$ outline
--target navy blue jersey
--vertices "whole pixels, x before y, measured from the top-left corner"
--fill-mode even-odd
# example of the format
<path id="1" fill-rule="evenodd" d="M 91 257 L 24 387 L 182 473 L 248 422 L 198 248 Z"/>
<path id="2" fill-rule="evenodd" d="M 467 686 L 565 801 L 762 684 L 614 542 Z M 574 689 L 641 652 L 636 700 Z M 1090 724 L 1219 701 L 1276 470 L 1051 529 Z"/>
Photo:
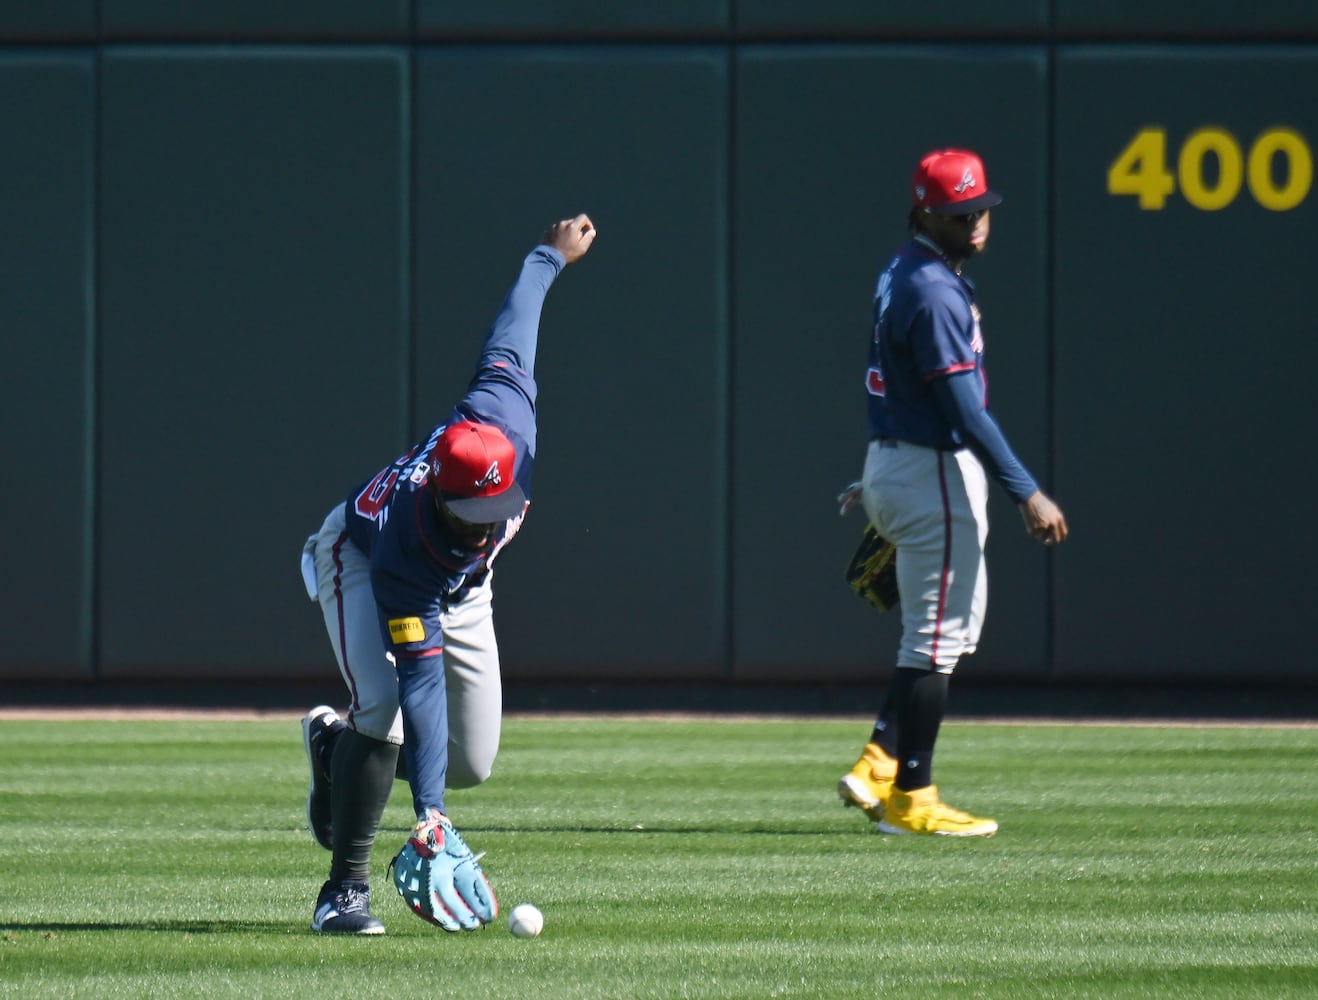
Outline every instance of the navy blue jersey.
<path id="1" fill-rule="evenodd" d="M 949 267 L 943 254 L 925 238 L 917 237 L 903 245 L 880 276 L 876 286 L 866 382 L 870 438 L 893 438 L 940 450 L 970 448 L 1014 500 L 1020 502 L 1038 490 L 1037 484 L 1014 454 L 988 410 L 983 338 L 973 283 Z"/>
<path id="2" fill-rule="evenodd" d="M 471 586 L 481 583 L 496 555 L 515 535 L 525 515 L 525 509 L 495 530 L 487 544 L 478 550 L 466 549 L 449 537 L 437 505 L 437 493 L 430 481 L 430 460 L 436 441 L 449 424 L 465 420 L 497 425 L 516 448 L 515 477 L 529 501 L 536 444 L 536 387 L 534 371 L 540 316 L 546 293 L 566 262 L 555 249 L 542 245 L 530 253 L 487 334 L 475 374 L 463 398 L 425 440 L 352 491 L 346 502 L 348 538 L 371 559 L 371 579 L 386 647 L 397 657 L 437 655 L 444 645 L 439 616 L 445 604 L 460 599 Z"/>
<path id="3" fill-rule="evenodd" d="M 867 381 L 870 436 L 894 438 L 942 450 L 951 450 L 964 446 L 937 398 L 931 382 L 937 378 L 959 372 L 975 372 L 982 387 L 986 388 L 983 370 L 983 344 L 972 283 L 949 268 L 940 253 L 921 240 L 912 240 L 903 246 L 879 277 L 875 295 Z"/>

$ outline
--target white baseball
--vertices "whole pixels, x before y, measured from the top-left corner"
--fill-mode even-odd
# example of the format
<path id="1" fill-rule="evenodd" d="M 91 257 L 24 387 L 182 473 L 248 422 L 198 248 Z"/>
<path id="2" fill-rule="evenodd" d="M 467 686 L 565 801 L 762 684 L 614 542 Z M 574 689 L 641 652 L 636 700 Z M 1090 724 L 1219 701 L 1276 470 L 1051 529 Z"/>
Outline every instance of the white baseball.
<path id="1" fill-rule="evenodd" d="M 517 937 L 524 938 L 530 938 L 538 936 L 544 928 L 544 916 L 537 907 L 528 903 L 523 903 L 514 907 L 509 915 L 509 927 L 512 934 Z"/>

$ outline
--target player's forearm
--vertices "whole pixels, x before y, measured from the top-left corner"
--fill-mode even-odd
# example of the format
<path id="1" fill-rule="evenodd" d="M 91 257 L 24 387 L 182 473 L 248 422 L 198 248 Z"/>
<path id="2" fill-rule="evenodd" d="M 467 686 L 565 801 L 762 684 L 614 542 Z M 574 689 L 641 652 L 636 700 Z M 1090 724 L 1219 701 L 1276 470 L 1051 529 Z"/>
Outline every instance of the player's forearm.
<path id="1" fill-rule="evenodd" d="M 982 390 L 979 378 L 972 372 L 964 372 L 938 379 L 935 383 L 935 391 L 948 419 L 962 440 L 978 457 L 989 475 L 999 482 L 1015 502 L 1021 503 L 1039 490 L 1037 483 L 1016 456 L 995 421 L 982 404 Z"/>

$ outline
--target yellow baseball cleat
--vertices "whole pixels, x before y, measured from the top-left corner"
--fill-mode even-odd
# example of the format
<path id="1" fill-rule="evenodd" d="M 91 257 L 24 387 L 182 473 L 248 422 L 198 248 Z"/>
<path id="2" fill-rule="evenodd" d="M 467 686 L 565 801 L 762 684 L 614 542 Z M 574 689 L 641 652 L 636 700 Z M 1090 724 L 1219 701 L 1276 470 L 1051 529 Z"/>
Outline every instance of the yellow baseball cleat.
<path id="1" fill-rule="evenodd" d="M 877 822 L 883 819 L 886 804 L 892 791 L 897 768 L 896 760 L 888 756 L 877 744 L 869 743 L 852 769 L 839 780 L 837 787 L 838 794 L 844 805 L 858 807 L 871 819 Z"/>
<path id="2" fill-rule="evenodd" d="M 940 800 L 935 785 L 907 792 L 894 788 L 888 800 L 884 817 L 878 824 L 878 831 L 887 834 L 917 834 L 964 837 L 991 836 L 998 830 L 998 823 L 994 819 L 977 817 L 948 806 Z"/>

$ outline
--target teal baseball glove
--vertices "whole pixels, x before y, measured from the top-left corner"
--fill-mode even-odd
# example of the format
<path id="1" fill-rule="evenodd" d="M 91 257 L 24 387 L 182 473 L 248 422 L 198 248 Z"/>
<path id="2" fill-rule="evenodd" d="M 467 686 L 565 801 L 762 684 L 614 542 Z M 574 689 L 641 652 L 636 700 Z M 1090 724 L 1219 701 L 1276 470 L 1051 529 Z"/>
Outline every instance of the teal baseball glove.
<path id="1" fill-rule="evenodd" d="M 479 858 L 472 853 L 448 819 L 433 810 L 429 817 L 419 822 L 412 835 L 390 863 L 390 873 L 396 889 L 412 911 L 422 918 L 451 932 L 475 930 L 494 920 L 498 912 L 497 899 L 479 864 Z"/>

